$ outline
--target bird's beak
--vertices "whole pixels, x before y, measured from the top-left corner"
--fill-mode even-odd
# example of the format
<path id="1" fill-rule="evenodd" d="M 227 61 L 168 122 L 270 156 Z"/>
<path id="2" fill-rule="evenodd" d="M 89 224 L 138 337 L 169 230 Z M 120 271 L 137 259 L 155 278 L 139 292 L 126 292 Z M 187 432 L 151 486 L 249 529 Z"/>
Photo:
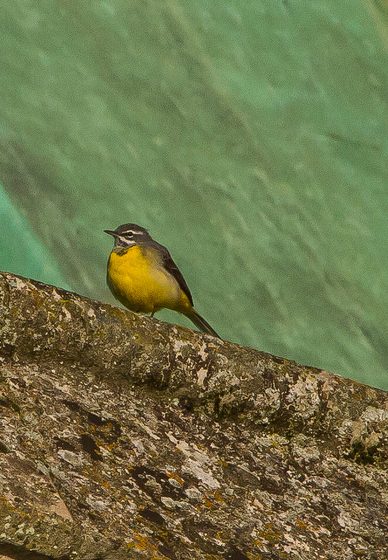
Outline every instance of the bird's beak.
<path id="1" fill-rule="evenodd" d="M 104 230 L 104 232 L 115 237 L 119 236 L 118 235 L 117 232 L 110 230 Z"/>

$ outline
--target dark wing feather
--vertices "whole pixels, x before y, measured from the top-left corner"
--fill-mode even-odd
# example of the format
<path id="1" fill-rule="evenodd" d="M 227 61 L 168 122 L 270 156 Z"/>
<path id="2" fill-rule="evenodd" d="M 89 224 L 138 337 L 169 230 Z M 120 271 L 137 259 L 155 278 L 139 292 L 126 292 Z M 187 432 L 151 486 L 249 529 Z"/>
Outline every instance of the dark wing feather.
<path id="1" fill-rule="evenodd" d="M 192 296 L 185 280 L 182 274 L 173 260 L 167 248 L 163 246 L 155 241 L 151 244 L 157 249 L 163 260 L 163 264 L 166 269 L 176 280 L 181 288 L 188 298 L 193 307 L 193 301 Z"/>

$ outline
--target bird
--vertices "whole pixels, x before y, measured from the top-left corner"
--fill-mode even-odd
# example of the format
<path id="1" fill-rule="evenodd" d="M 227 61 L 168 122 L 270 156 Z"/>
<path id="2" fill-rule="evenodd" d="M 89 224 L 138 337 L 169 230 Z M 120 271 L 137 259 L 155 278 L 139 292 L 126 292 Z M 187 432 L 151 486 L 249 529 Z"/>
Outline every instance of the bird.
<path id="1" fill-rule="evenodd" d="M 192 295 L 182 274 L 172 258 L 167 248 L 155 241 L 144 227 L 131 223 L 118 226 L 115 230 L 104 230 L 104 232 L 114 237 L 114 245 L 108 259 L 107 268 L 107 283 L 114 297 L 126 307 L 134 312 L 149 313 L 153 316 L 156 312 L 163 308 L 174 310 L 188 317 L 197 328 L 203 332 L 218 338 L 221 338 L 205 319 L 198 313 L 194 307 Z"/>

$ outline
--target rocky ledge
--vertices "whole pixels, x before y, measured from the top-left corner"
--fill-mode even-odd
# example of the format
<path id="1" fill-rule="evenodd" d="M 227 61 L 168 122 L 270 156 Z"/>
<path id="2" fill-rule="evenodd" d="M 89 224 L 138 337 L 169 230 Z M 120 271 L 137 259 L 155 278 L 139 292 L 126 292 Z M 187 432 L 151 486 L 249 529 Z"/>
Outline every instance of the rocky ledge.
<path id="1" fill-rule="evenodd" d="M 5 273 L 0 275 L 0 559 L 120 560 L 125 559 L 336 559 L 385 559 L 388 530 L 387 519 L 387 395 L 382 391 L 322 371 L 115 308 L 41 283 Z"/>

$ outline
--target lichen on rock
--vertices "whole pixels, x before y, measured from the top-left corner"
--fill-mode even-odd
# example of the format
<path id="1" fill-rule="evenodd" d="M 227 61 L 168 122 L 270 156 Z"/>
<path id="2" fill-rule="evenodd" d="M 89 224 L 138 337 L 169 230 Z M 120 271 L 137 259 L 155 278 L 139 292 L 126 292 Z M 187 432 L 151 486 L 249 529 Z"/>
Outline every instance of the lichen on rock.
<path id="1" fill-rule="evenodd" d="M 123 559 L 127 558 L 182 559 L 334 558 L 338 560 L 354 558 L 379 559 L 386 553 L 387 517 L 387 395 L 383 392 L 322 371 L 141 316 L 4 272 L 0 279 L 0 557 L 48 559 Z"/>

